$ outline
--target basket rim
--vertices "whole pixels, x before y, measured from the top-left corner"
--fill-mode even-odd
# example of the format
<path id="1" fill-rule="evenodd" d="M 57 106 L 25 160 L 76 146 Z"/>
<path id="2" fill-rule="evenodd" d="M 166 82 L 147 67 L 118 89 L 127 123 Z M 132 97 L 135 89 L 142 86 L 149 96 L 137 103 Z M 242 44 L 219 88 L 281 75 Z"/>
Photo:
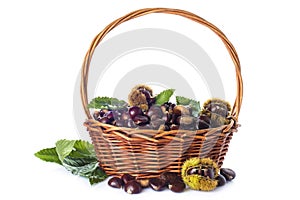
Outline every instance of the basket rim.
<path id="1" fill-rule="evenodd" d="M 89 133 L 95 148 L 96 155 L 99 162 L 99 166 L 103 168 L 108 175 L 120 175 L 126 173 L 133 175 L 139 178 L 149 178 L 158 176 L 162 173 L 168 171 L 178 173 L 180 174 L 182 165 L 185 160 L 191 157 L 208 157 L 212 159 L 221 167 L 225 156 L 228 151 L 229 144 L 234 132 L 236 131 L 237 126 L 232 126 L 228 133 L 226 130 L 226 125 L 220 127 L 207 129 L 197 130 L 196 133 L 190 133 L 193 131 L 183 130 L 187 132 L 183 134 L 178 134 L 182 137 L 177 137 L 176 133 L 169 135 L 163 135 L 155 142 L 150 141 L 148 138 L 142 138 L 137 135 L 127 135 L 122 133 L 122 127 L 115 128 L 115 127 L 104 124 L 91 119 L 84 124 L 89 129 Z M 104 133 L 106 129 L 101 129 L 104 127 L 111 127 L 112 129 Z M 167 134 L 168 134 L 168 131 L 163 131 Z M 92 123 L 86 123 L 90 121 Z M 130 129 L 133 131 L 136 129 Z"/>
<path id="2" fill-rule="evenodd" d="M 235 102 L 234 102 L 231 115 L 237 122 L 240 111 L 243 97 L 243 82 L 241 72 L 241 67 L 239 58 L 237 53 L 233 45 L 221 30 L 211 23 L 199 16 L 191 12 L 179 9 L 167 8 L 144 8 L 129 13 L 115 20 L 106 26 L 93 40 L 84 58 L 82 66 L 81 76 L 80 91 L 82 104 L 86 115 L 88 119 L 92 119 L 92 116 L 88 107 L 88 98 L 87 91 L 88 77 L 89 69 L 92 57 L 95 50 L 98 45 L 107 34 L 113 29 L 119 25 L 125 22 L 135 18 L 154 13 L 161 13 L 177 15 L 184 17 L 200 24 L 208 28 L 216 34 L 221 39 L 225 46 L 233 62 L 235 67 L 236 77 L 236 86 L 237 84 Z"/>
<path id="3" fill-rule="evenodd" d="M 105 124 L 93 119 L 88 119 L 84 122 L 84 126 L 86 126 L 89 132 L 100 132 L 105 135 L 106 134 L 112 135 L 112 133 L 125 140 L 130 141 L 140 140 L 152 142 L 159 143 L 159 138 L 171 136 L 173 140 L 183 141 L 182 137 L 184 137 L 189 134 L 194 135 L 199 135 L 203 134 L 203 136 L 208 136 L 212 133 L 216 132 L 221 131 L 225 133 L 233 132 L 237 132 L 238 125 L 233 117 L 229 124 L 228 124 L 213 128 L 202 129 L 192 130 L 178 129 L 180 130 L 163 131 L 152 129 L 140 129 L 124 127 L 119 127 L 109 124 Z M 177 138 L 170 135 L 176 134 L 180 133 L 185 133 L 181 134 L 181 138 Z"/>

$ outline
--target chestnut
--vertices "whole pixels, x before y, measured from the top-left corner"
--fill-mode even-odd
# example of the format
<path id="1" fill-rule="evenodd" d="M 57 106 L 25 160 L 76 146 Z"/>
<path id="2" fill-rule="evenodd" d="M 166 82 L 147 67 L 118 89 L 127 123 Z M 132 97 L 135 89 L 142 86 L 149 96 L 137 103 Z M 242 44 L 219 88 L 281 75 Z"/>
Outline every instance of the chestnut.
<path id="1" fill-rule="evenodd" d="M 100 112 L 98 111 L 94 111 L 93 116 L 96 121 L 100 116 Z"/>
<path id="2" fill-rule="evenodd" d="M 126 184 L 131 181 L 136 179 L 134 178 L 136 177 L 134 177 L 129 174 L 126 174 L 126 173 L 122 175 L 121 178 L 124 183 L 125 184 Z"/>
<path id="3" fill-rule="evenodd" d="M 150 107 L 146 114 L 152 119 L 153 118 L 161 118 L 163 116 L 163 112 L 160 106 L 154 105 Z"/>
<path id="4" fill-rule="evenodd" d="M 198 168 L 196 168 L 192 167 L 194 168 L 189 168 L 186 173 L 188 174 L 186 175 L 192 175 L 196 174 L 201 175 L 201 170 Z"/>
<path id="5" fill-rule="evenodd" d="M 98 121 L 105 124 L 109 124 L 112 122 L 106 117 L 102 117 L 104 118 L 98 118 Z"/>
<path id="6" fill-rule="evenodd" d="M 177 182 L 175 181 L 180 180 L 182 179 L 175 173 L 169 172 L 165 172 L 160 175 L 160 179 L 161 179 L 167 183 Z"/>
<path id="7" fill-rule="evenodd" d="M 140 179 L 136 181 L 143 187 L 141 188 L 147 188 L 149 185 L 149 179 Z"/>
<path id="8" fill-rule="evenodd" d="M 129 108 L 129 116 L 133 119 L 138 115 L 142 115 L 143 113 L 141 108 L 136 106 L 132 106 L 134 107 Z"/>
<path id="9" fill-rule="evenodd" d="M 179 126 L 174 124 L 173 123 L 170 127 L 170 130 L 178 130 L 179 128 Z"/>
<path id="10" fill-rule="evenodd" d="M 124 187 L 125 192 L 129 193 L 130 194 L 137 194 L 141 192 L 142 190 L 142 188 L 140 184 L 135 180 L 130 180 L 132 181 L 127 182 Z"/>
<path id="11" fill-rule="evenodd" d="M 183 125 L 189 125 L 193 123 L 194 122 L 194 118 L 190 116 L 179 116 L 176 120 L 176 124 Z"/>
<path id="12" fill-rule="evenodd" d="M 174 114 L 179 115 L 189 115 L 191 114 L 189 109 L 186 107 L 182 105 L 178 105 L 174 107 L 173 112 Z"/>
<path id="13" fill-rule="evenodd" d="M 158 120 L 152 120 L 151 123 L 152 127 L 153 125 L 153 129 L 160 129 L 158 128 L 162 125 L 164 125 L 165 121 L 161 119 L 156 119 Z"/>
<path id="14" fill-rule="evenodd" d="M 134 121 L 136 125 L 145 125 L 149 123 L 150 119 L 147 115 L 137 115 L 133 118 L 133 122 Z"/>
<path id="15" fill-rule="evenodd" d="M 201 171 L 201 176 L 202 176 L 206 177 L 210 179 L 214 179 L 214 172 L 212 168 L 202 168 Z"/>
<path id="16" fill-rule="evenodd" d="M 234 179 L 236 175 L 235 173 L 232 169 L 226 168 L 221 168 L 220 170 L 220 174 L 224 176 L 227 181 L 230 181 Z"/>
<path id="17" fill-rule="evenodd" d="M 218 182 L 217 187 L 224 186 L 226 184 L 226 180 L 224 176 L 220 174 L 220 175 L 217 176 L 216 179 Z"/>
<path id="18" fill-rule="evenodd" d="M 120 178 L 116 177 L 112 177 L 110 180 L 109 178 L 108 185 L 114 188 L 121 188 L 123 186 L 123 182 Z"/>
<path id="19" fill-rule="evenodd" d="M 157 178 L 152 178 L 149 180 L 149 184 L 152 189 L 156 191 L 161 191 L 165 189 L 166 183 L 163 179 Z"/>
<path id="20" fill-rule="evenodd" d="M 184 182 L 183 181 L 179 181 L 179 180 L 175 182 L 173 182 L 168 184 L 168 188 L 172 191 L 178 193 L 183 192 L 186 186 Z"/>

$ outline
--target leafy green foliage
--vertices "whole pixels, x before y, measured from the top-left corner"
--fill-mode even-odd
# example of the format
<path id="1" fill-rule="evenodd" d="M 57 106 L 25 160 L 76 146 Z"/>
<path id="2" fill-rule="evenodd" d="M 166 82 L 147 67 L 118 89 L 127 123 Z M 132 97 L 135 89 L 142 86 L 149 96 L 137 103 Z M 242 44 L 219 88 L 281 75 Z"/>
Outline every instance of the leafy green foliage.
<path id="1" fill-rule="evenodd" d="M 155 100 L 157 100 L 154 102 L 158 105 L 160 105 L 164 103 L 169 101 L 170 98 L 173 94 L 175 90 L 173 89 L 168 89 L 161 92 L 161 93 L 157 95 Z"/>
<path id="2" fill-rule="evenodd" d="M 48 148 L 41 150 L 35 153 L 34 155 L 42 160 L 46 161 L 47 162 L 54 162 L 58 164 L 62 164 L 57 153 L 55 148 Z"/>
<path id="3" fill-rule="evenodd" d="M 99 167 L 97 167 L 92 173 L 89 177 L 89 181 L 91 185 L 95 184 L 104 180 L 108 177 L 103 170 Z"/>
<path id="4" fill-rule="evenodd" d="M 195 101 L 195 100 L 180 96 L 176 96 L 176 104 L 179 105 L 184 105 L 188 106 L 192 108 L 192 115 L 195 117 L 197 117 L 201 109 L 200 103 L 199 101 Z"/>
<path id="5" fill-rule="evenodd" d="M 63 162 L 64 158 L 70 154 L 72 152 L 73 148 L 74 145 L 76 141 L 74 140 L 60 140 L 56 142 L 56 150 L 58 154 L 60 161 Z"/>
<path id="6" fill-rule="evenodd" d="M 96 156 L 93 145 L 86 141 L 78 140 L 60 140 L 56 142 L 56 148 L 50 148 L 44 149 L 35 153 L 35 156 L 45 161 L 50 162 L 54 162 L 62 165 L 69 171 L 73 174 L 89 178 L 90 184 L 94 184 L 104 180 L 107 176 L 103 170 L 98 166 L 98 162 Z"/>
<path id="7" fill-rule="evenodd" d="M 90 103 L 88 104 L 88 108 L 101 109 L 109 109 L 114 110 L 122 108 L 126 108 L 128 105 L 124 100 L 118 100 L 117 98 L 103 97 L 97 97 L 93 99 L 92 99 Z"/>

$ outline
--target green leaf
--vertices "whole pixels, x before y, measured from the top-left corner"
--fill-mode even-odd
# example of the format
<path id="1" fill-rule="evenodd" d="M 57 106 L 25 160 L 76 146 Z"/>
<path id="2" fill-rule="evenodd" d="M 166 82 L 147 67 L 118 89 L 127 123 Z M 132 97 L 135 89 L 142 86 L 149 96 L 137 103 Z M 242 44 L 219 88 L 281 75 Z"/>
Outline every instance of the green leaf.
<path id="1" fill-rule="evenodd" d="M 198 101 L 192 100 L 189 105 L 190 105 L 190 106 L 192 109 L 192 114 L 195 118 L 196 117 L 198 116 L 201 109 L 200 102 Z"/>
<path id="2" fill-rule="evenodd" d="M 192 115 L 195 117 L 197 117 L 201 109 L 200 103 L 199 101 L 195 101 L 195 100 L 180 96 L 176 96 L 176 101 L 177 105 L 184 105 L 188 106 L 192 108 Z"/>
<path id="3" fill-rule="evenodd" d="M 69 154 L 71 157 L 82 158 L 87 157 L 91 157 L 96 158 L 96 154 L 94 150 L 94 146 L 90 143 L 86 141 L 78 140 L 77 139 L 73 147 L 73 151 Z"/>
<path id="4" fill-rule="evenodd" d="M 176 104 L 179 105 L 189 105 L 189 104 L 191 100 L 191 99 L 180 96 L 176 96 Z"/>
<path id="5" fill-rule="evenodd" d="M 41 150 L 35 153 L 34 155 L 42 160 L 49 162 L 54 162 L 61 165 L 62 164 L 57 153 L 55 148 L 47 148 L 42 150 Z"/>
<path id="6" fill-rule="evenodd" d="M 97 162 L 97 159 L 96 159 L 92 157 L 80 158 L 76 158 L 69 156 L 67 156 L 64 161 L 63 164 L 65 167 L 65 164 L 71 166 L 76 167 L 80 167 L 88 164 Z"/>
<path id="7" fill-rule="evenodd" d="M 43 160 L 51 162 L 55 162 L 62 165 L 69 171 L 73 174 L 89 178 L 90 183 L 93 184 L 97 183 L 105 179 L 107 176 L 104 171 L 99 168 L 97 159 L 96 154 L 94 150 L 94 146 L 90 143 L 86 141 L 80 140 L 60 140 L 56 142 L 56 147 L 42 150 L 34 154 Z"/>
<path id="8" fill-rule="evenodd" d="M 81 176 L 89 178 L 94 170 L 98 167 L 98 162 L 96 161 L 90 162 L 89 160 L 81 159 L 66 158 L 63 163 L 63 165 L 66 169 L 72 173 L 72 174 Z"/>
<path id="9" fill-rule="evenodd" d="M 104 180 L 108 177 L 103 170 L 99 167 L 97 167 L 93 172 L 89 178 L 89 181 L 91 185 L 98 183 Z"/>
<path id="10" fill-rule="evenodd" d="M 109 109 L 114 110 L 122 108 L 125 108 L 129 105 L 123 100 L 118 100 L 117 98 L 103 97 L 97 97 L 93 99 L 92 99 L 90 103 L 88 104 L 88 108 L 101 109 Z"/>
<path id="11" fill-rule="evenodd" d="M 74 145 L 76 141 L 74 140 L 67 140 L 63 139 L 65 140 L 60 140 L 56 142 L 56 151 L 58 155 L 61 162 L 63 162 L 66 156 L 67 156 L 72 152 Z"/>
<path id="12" fill-rule="evenodd" d="M 160 105 L 164 103 L 169 101 L 170 98 L 173 94 L 175 90 L 173 89 L 168 89 L 161 92 L 161 93 L 156 96 L 156 102 L 154 102 L 158 105 Z"/>

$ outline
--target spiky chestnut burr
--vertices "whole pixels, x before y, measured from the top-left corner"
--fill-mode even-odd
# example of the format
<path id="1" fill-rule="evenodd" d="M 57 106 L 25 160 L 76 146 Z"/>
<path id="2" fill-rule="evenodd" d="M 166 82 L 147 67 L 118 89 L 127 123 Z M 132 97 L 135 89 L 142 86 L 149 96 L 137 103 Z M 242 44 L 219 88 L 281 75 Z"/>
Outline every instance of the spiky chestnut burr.
<path id="1" fill-rule="evenodd" d="M 196 158 L 191 158 L 185 161 L 182 167 L 181 174 L 182 178 L 186 185 L 188 185 L 190 188 L 195 190 L 210 191 L 216 188 L 218 184 L 218 182 L 216 179 L 218 175 L 219 171 L 219 169 L 217 165 L 214 161 L 209 158 L 202 158 L 194 157 Z"/>
<path id="2" fill-rule="evenodd" d="M 228 116 L 231 110 L 231 106 L 227 101 L 220 99 L 217 98 L 213 98 L 208 100 L 203 104 L 203 108 L 202 112 L 209 112 L 217 114 L 221 116 L 226 117 Z"/>
<path id="3" fill-rule="evenodd" d="M 135 106 L 140 107 L 143 111 L 147 111 L 152 104 L 153 104 L 155 100 L 156 99 L 152 97 L 153 93 L 152 89 L 148 86 L 146 85 L 141 84 L 137 85 L 133 88 L 132 89 L 128 96 L 128 101 L 130 106 Z"/>

